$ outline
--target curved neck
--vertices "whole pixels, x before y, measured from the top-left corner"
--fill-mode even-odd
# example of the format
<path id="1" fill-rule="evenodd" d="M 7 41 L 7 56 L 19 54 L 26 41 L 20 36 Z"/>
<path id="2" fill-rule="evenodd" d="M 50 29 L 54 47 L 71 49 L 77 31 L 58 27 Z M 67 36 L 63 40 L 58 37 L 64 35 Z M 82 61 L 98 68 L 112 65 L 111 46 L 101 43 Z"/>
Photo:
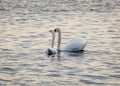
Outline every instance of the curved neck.
<path id="1" fill-rule="evenodd" d="M 59 28 L 58 31 L 58 41 L 57 50 L 60 50 L 61 40 L 61 32 Z"/>
<path id="2" fill-rule="evenodd" d="M 51 45 L 52 49 L 54 47 L 55 35 L 54 31 L 50 32 L 52 33 L 52 47 Z"/>

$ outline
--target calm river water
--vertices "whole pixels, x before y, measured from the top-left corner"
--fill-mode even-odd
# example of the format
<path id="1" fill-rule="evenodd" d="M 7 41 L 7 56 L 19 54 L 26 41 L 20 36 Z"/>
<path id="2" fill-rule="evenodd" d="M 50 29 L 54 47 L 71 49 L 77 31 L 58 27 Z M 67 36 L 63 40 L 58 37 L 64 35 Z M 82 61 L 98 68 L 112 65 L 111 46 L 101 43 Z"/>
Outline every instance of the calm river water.
<path id="1" fill-rule="evenodd" d="M 0 0 L 0 86 L 120 86 L 120 28 L 120 0 Z M 49 32 L 50 29 L 54 29 L 56 28 L 60 28 L 62 32 L 62 46 L 68 41 L 73 38 L 78 37 L 82 37 L 89 42 L 85 48 L 85 52 L 81 53 L 82 52 L 62 52 L 58 55 L 57 53 L 55 56 L 47 56 L 44 52 L 44 50 L 51 47 L 51 35 Z"/>

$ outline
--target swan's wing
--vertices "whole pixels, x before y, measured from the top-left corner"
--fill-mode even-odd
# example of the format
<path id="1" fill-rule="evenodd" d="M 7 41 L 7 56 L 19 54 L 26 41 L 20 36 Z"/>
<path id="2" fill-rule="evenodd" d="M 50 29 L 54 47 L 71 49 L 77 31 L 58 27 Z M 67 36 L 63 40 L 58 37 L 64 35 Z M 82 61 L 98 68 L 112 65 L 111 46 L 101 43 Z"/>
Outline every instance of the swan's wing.
<path id="1" fill-rule="evenodd" d="M 86 41 L 85 41 L 81 38 L 75 38 L 77 39 L 73 39 L 68 42 L 62 49 L 68 51 L 78 51 L 83 50 L 83 49 L 86 45 L 87 44 Z"/>

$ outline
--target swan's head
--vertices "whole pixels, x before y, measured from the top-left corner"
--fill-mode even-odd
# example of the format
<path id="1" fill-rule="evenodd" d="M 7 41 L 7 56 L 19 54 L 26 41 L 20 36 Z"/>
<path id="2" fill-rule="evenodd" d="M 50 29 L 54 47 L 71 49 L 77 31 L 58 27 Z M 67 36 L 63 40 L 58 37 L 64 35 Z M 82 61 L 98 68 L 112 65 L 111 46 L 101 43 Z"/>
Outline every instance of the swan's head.
<path id="1" fill-rule="evenodd" d="M 49 32 L 52 32 L 54 30 L 49 30 Z"/>
<path id="2" fill-rule="evenodd" d="M 53 30 L 55 31 L 53 32 L 56 32 L 61 31 L 59 30 L 61 29 L 57 28 Z"/>
<path id="3" fill-rule="evenodd" d="M 48 31 L 54 35 L 54 30 L 50 30 Z"/>

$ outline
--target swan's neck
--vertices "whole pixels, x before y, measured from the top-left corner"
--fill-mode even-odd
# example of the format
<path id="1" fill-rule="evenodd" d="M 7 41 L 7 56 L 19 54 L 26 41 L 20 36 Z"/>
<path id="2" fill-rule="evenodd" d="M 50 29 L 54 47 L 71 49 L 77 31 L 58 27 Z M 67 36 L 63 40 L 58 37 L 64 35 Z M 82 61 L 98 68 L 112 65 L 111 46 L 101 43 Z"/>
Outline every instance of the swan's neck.
<path id="1" fill-rule="evenodd" d="M 52 49 L 54 47 L 55 35 L 53 30 L 52 33 Z"/>
<path id="2" fill-rule="evenodd" d="M 61 40 L 61 32 L 59 28 L 58 31 L 58 41 L 57 50 L 60 50 Z"/>

